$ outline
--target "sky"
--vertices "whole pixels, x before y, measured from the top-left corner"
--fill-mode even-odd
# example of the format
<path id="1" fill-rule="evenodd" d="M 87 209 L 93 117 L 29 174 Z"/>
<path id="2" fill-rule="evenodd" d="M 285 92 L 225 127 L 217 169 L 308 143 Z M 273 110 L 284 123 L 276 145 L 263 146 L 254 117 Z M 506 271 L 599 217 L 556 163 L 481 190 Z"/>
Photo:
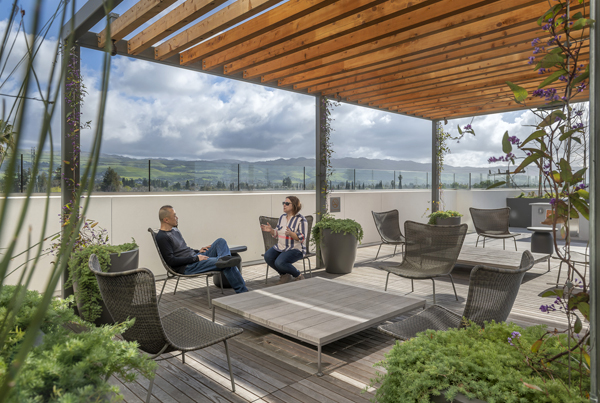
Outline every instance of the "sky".
<path id="1" fill-rule="evenodd" d="M 315 158 L 315 97 L 304 95 L 123 57 L 111 57 L 110 79 L 101 153 L 124 155 L 139 158 L 171 158 L 195 160 L 233 159 L 251 161 L 301 157 Z M 431 121 L 341 103 L 333 112 L 333 158 L 358 157 L 431 162 Z M 524 139 L 531 130 L 527 125 L 533 124 L 533 115 L 526 111 L 449 121 L 445 129 L 457 135 L 456 125 L 472 124 L 477 134 L 450 144 L 451 152 L 446 158 L 446 164 L 456 166 L 488 166 L 487 158 L 501 155 L 501 140 L 505 131 Z M 91 129 L 82 131 L 82 151 L 88 149 L 98 121 L 97 113 L 100 96 L 102 52 L 81 48 L 83 80 L 88 92 L 82 109 L 83 121 L 91 120 Z M 18 93 L 20 80 L 19 69 L 9 78 L 10 73 L 26 52 L 25 35 L 14 26 L 9 32 L 9 45 L 16 36 L 12 53 L 0 59 L 0 97 L 5 106 L 6 114 L 15 100 L 5 95 Z M 50 66 L 56 61 L 55 52 L 60 24 L 55 23 L 40 47 L 35 66 L 42 89 L 48 86 Z M 36 145 L 42 116 L 42 102 L 32 101 L 28 103 L 21 147 L 27 149 Z M 30 42 L 34 0 L 19 0 L 17 4 L 25 10 L 25 26 Z M 7 28 L 9 8 L 13 1 L 0 0 L 0 31 L 2 36 Z M 57 1 L 43 0 L 40 20 L 46 22 L 54 13 Z M 56 110 L 52 123 L 54 146 L 60 145 L 60 109 Z M 123 14 L 136 0 L 126 0 L 113 11 Z M 40 98 L 39 92 L 33 87 L 28 96 Z M 150 23 L 175 7 L 177 3 L 148 23 Z M 85 2 L 78 0 L 75 8 L 81 7 Z M 100 24 L 93 31 L 101 31 Z"/>

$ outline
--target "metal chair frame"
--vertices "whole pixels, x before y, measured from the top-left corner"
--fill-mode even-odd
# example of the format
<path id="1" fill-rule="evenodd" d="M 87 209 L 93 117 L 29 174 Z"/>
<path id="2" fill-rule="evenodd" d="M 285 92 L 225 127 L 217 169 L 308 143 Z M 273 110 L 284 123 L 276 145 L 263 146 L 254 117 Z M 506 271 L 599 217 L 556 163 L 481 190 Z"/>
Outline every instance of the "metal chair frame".
<path id="1" fill-rule="evenodd" d="M 378 251 L 374 260 L 377 260 L 381 248 L 384 244 L 395 245 L 394 252 L 392 257 L 395 256 L 398 245 L 402 245 L 402 254 L 404 255 L 406 241 L 400 229 L 399 217 L 399 213 L 397 209 L 384 212 L 376 212 L 372 211 L 372 213 L 376 228 L 379 234 L 381 239 L 381 243 L 379 246 Z M 381 227 L 383 223 L 389 217 L 390 222 L 392 220 L 394 224 L 397 223 L 397 227 L 392 228 L 392 230 L 397 230 L 397 235 L 400 235 L 400 240 L 393 240 L 391 237 L 384 233 L 383 229 Z M 383 220 L 378 220 L 378 216 L 383 217 Z"/>
<path id="2" fill-rule="evenodd" d="M 511 233 L 509 230 L 510 207 L 494 209 L 479 209 L 471 207 L 469 210 L 472 218 L 473 224 L 478 235 L 475 245 L 477 248 L 480 237 L 483 237 L 483 248 L 485 248 L 485 238 L 499 239 L 503 239 L 503 248 L 505 251 L 505 240 L 508 238 L 513 238 L 516 252 L 517 250 L 516 237 L 518 234 Z M 487 230 L 480 225 L 483 224 L 481 215 L 486 213 L 491 215 L 497 221 L 493 224 L 497 224 L 502 220 L 502 229 L 498 228 L 495 232 L 500 232 L 497 234 L 486 233 Z M 494 212 L 497 216 L 493 216 Z"/>

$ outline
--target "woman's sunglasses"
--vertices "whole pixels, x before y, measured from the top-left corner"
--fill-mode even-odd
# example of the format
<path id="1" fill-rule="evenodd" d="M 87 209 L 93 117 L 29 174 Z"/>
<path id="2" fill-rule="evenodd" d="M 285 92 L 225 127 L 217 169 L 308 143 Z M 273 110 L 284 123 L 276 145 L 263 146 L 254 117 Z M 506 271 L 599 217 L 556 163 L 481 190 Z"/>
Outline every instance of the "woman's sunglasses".
<path id="1" fill-rule="evenodd" d="M 292 202 L 282 202 L 282 205 L 289 206 L 291 203 Z"/>

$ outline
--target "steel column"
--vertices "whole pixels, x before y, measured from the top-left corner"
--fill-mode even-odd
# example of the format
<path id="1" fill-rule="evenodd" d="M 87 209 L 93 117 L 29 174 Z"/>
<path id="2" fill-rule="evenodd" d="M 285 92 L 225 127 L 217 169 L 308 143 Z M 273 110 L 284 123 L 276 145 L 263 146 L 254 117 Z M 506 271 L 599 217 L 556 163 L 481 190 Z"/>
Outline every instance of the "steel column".
<path id="1" fill-rule="evenodd" d="M 438 129 L 438 121 L 434 120 L 432 122 L 432 165 L 431 196 L 431 212 L 436 212 L 439 208 L 439 186 L 440 180 L 439 176 L 438 171 L 439 162 L 437 153 L 438 145 L 437 131 Z"/>
<path id="2" fill-rule="evenodd" d="M 315 97 L 316 107 L 315 113 L 316 121 L 316 169 L 315 173 L 316 189 L 316 222 L 319 222 L 321 218 L 327 211 L 327 201 L 324 189 L 327 185 L 327 167 L 325 159 L 325 149 L 323 141 L 322 143 L 321 131 L 325 124 L 326 114 L 324 103 L 321 97 Z M 322 268 L 322 261 L 320 258 L 320 249 L 318 244 L 317 247 L 317 268 Z"/>
<path id="3" fill-rule="evenodd" d="M 598 1 L 590 1 L 590 18 L 596 21 L 590 32 L 590 61 L 589 65 L 590 75 L 590 101 L 589 106 L 590 128 L 590 152 L 589 156 L 590 162 L 590 243 L 590 299 L 591 361 L 591 378 L 590 401 L 598 403 L 600 398 L 598 366 L 600 361 L 600 351 L 599 347 L 600 337 L 598 323 L 600 308 L 600 298 L 598 298 L 600 290 L 600 283 L 598 279 L 600 263 L 600 239 L 596 229 L 600 228 L 600 218 L 598 213 L 600 204 L 599 171 L 598 159 L 600 155 L 600 75 L 598 71 L 598 65 L 600 61 L 600 30 L 597 26 L 600 22 L 600 13 Z"/>

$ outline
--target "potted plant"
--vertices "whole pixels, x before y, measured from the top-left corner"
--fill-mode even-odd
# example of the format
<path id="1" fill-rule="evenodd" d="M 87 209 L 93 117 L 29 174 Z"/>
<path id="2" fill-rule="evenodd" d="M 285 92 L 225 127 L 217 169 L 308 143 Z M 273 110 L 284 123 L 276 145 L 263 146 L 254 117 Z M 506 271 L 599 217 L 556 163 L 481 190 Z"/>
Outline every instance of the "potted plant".
<path id="1" fill-rule="evenodd" d="M 96 255 L 104 272 L 119 272 L 137 269 L 139 264 L 139 251 L 138 246 L 132 238 L 132 242 L 119 245 L 99 244 L 93 244 L 82 248 L 72 254 L 68 264 L 69 272 L 68 286 L 73 285 L 77 307 L 82 318 L 97 325 L 112 324 L 112 319 L 103 301 L 93 272 L 89 269 L 88 262 L 91 255 Z"/>
<path id="2" fill-rule="evenodd" d="M 456 211 L 450 210 L 444 211 L 437 211 L 432 213 L 427 216 L 429 219 L 428 224 L 433 225 L 459 225 L 461 222 L 460 216 L 461 218 L 463 215 Z"/>
<path id="3" fill-rule="evenodd" d="M 326 215 L 312 228 L 312 242 L 320 247 L 321 255 L 327 272 L 335 274 L 346 274 L 351 272 L 356 258 L 357 245 L 362 240 L 364 235 L 362 227 L 359 223 L 351 219 L 337 219 L 330 215 Z"/>
<path id="4" fill-rule="evenodd" d="M 567 350 L 567 335 L 563 334 L 549 340 L 542 345 L 539 341 L 548 332 L 545 326 L 534 326 L 523 329 L 512 323 L 486 323 L 484 329 L 470 321 L 464 328 L 445 331 L 426 331 L 403 343 L 397 343 L 381 362 L 374 365 L 386 368 L 386 373 L 378 372 L 376 378 L 371 381 L 371 386 L 377 386 L 375 398 L 379 403 L 396 402 L 462 402 L 487 401 L 504 402 L 509 401 L 546 402 L 587 402 L 590 383 L 589 368 L 585 365 L 572 372 L 563 362 L 546 360 Z M 576 356 L 578 361 L 583 357 Z"/>

